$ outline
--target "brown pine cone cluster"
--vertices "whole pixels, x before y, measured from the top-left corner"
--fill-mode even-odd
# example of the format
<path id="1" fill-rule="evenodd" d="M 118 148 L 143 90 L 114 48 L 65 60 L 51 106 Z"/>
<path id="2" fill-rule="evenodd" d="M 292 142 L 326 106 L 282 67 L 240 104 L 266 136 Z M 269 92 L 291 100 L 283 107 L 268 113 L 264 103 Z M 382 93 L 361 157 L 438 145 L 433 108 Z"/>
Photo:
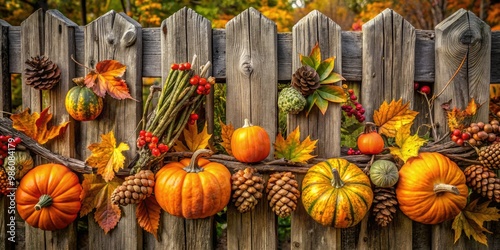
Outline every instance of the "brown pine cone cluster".
<path id="1" fill-rule="evenodd" d="M 476 192 L 482 196 L 494 201 L 500 204 L 500 180 L 494 172 L 487 167 L 479 165 L 472 165 L 467 167 L 464 171 L 466 178 L 466 184 Z"/>
<path id="2" fill-rule="evenodd" d="M 478 160 L 480 161 L 482 165 L 489 168 L 490 169 L 500 169 L 500 143 L 494 143 L 490 145 L 483 147 L 479 150 L 479 156 Z"/>
<path id="3" fill-rule="evenodd" d="M 114 204 L 119 204 L 123 206 L 130 204 L 136 204 L 140 202 L 148 197 L 152 194 L 155 182 L 155 178 L 154 173 L 150 170 L 142 170 L 135 175 L 126 177 L 124 182 L 118 187 L 114 190 L 111 196 L 111 199 Z"/>
<path id="4" fill-rule="evenodd" d="M 240 213 L 245 213 L 251 211 L 256 206 L 263 195 L 262 192 L 264 188 L 264 181 L 262 177 L 255 168 L 248 167 L 243 170 L 240 170 L 233 174 L 231 178 L 232 180 L 232 201 L 235 205 Z"/>
<path id="5" fill-rule="evenodd" d="M 302 95 L 306 96 L 312 94 L 316 89 L 320 87 L 320 79 L 318 74 L 315 69 L 307 65 L 306 65 L 297 69 L 295 73 L 292 76 L 292 78 L 291 85 L 302 93 Z"/>
<path id="6" fill-rule="evenodd" d="M 372 212 L 378 225 L 384 227 L 388 225 L 392 221 L 393 217 L 397 210 L 396 209 L 397 204 L 398 204 L 394 187 L 387 188 L 374 188 L 374 198 L 373 203 Z"/>
<path id="7" fill-rule="evenodd" d="M 25 70 L 26 84 L 40 90 L 46 90 L 50 89 L 57 84 L 60 80 L 61 76 L 61 72 L 58 66 L 46 57 L 44 56 L 36 56 L 32 57 L 25 62 L 28 66 Z"/>
<path id="8" fill-rule="evenodd" d="M 300 196 L 300 193 L 298 187 L 298 183 L 295 179 L 295 176 L 290 172 L 280 172 L 271 174 L 267 186 L 266 191 L 268 195 L 267 197 L 269 204 L 272 209 L 279 217 L 283 218 L 288 216 L 296 209 L 298 200 Z"/>

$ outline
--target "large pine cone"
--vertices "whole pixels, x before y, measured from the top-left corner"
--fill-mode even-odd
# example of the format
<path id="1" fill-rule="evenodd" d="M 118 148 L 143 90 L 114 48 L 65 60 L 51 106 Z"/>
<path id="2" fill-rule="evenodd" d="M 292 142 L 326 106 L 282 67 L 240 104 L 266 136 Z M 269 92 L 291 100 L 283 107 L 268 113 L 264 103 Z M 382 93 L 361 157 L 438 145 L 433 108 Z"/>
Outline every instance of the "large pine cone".
<path id="1" fill-rule="evenodd" d="M 39 89 L 46 90 L 50 89 L 60 81 L 61 72 L 58 66 L 46 57 L 36 56 L 37 57 L 32 57 L 25 62 L 29 66 L 25 70 L 26 84 L 35 88 L 35 89 Z"/>
<path id="2" fill-rule="evenodd" d="M 257 170 L 251 167 L 248 167 L 243 170 L 240 170 L 233 174 L 231 178 L 232 180 L 232 200 L 240 213 L 245 213 L 254 209 L 254 208 L 258 203 L 260 198 L 262 198 L 262 192 L 264 188 L 264 181 L 261 175 L 257 171 Z"/>
<path id="3" fill-rule="evenodd" d="M 135 175 L 126 177 L 124 182 L 118 187 L 114 190 L 111 196 L 111 199 L 114 204 L 119 204 L 123 206 L 130 204 L 136 204 L 142 201 L 148 197 L 152 194 L 155 182 L 154 173 L 150 170 L 142 170 Z"/>
<path id="4" fill-rule="evenodd" d="M 298 200 L 300 193 L 298 189 L 298 183 L 295 179 L 295 176 L 290 172 L 283 172 L 279 173 L 274 173 L 270 175 L 267 186 L 266 191 L 268 195 L 267 197 L 269 204 L 272 209 L 279 217 L 283 218 L 288 216 L 296 209 Z"/>
<path id="5" fill-rule="evenodd" d="M 478 160 L 480 161 L 482 165 L 489 168 L 490 169 L 500 169 L 500 143 L 495 143 L 488 146 L 482 147 L 479 152 L 479 156 Z"/>
<path id="6" fill-rule="evenodd" d="M 482 196 L 494 201 L 500 204 L 500 180 L 494 172 L 488 168 L 484 166 L 478 165 L 472 165 L 467 167 L 464 171 L 466 178 L 466 184 L 475 191 Z"/>
<path id="7" fill-rule="evenodd" d="M 306 65 L 297 69 L 295 73 L 292 76 L 292 80 L 291 82 L 292 86 L 298 90 L 305 96 L 312 94 L 316 89 L 320 87 L 320 79 L 318 74 L 315 69 L 307 65 Z"/>
<path id="8" fill-rule="evenodd" d="M 394 187 L 389 187 L 387 188 L 376 188 L 374 191 L 374 195 L 373 206 L 372 211 L 376 221 L 380 226 L 384 227 L 388 225 L 392 221 L 393 217 L 396 212 L 396 207 L 398 203 L 397 200 Z"/>

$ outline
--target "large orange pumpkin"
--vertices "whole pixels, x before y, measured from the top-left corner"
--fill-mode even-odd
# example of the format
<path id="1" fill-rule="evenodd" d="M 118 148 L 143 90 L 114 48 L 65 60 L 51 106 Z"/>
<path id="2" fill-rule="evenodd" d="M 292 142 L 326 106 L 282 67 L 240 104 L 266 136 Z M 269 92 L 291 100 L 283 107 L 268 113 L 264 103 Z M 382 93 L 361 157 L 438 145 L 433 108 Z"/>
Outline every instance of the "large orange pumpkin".
<path id="1" fill-rule="evenodd" d="M 165 165 L 157 172 L 154 192 L 159 205 L 170 214 L 176 216 L 189 219 L 195 219 L 209 217 L 224 209 L 228 203 L 231 195 L 231 174 L 227 168 L 223 165 L 200 157 L 210 156 L 209 150 L 203 149 L 195 152 L 191 159 L 183 159 L 178 162 L 172 162 Z"/>
<path id="2" fill-rule="evenodd" d="M 231 150 L 234 157 L 240 162 L 253 163 L 261 161 L 267 158 L 270 152 L 271 146 L 270 140 L 269 136 L 264 128 L 257 126 L 251 124 L 248 119 L 244 119 L 244 126 L 235 130 L 231 137 Z"/>
<path id="3" fill-rule="evenodd" d="M 314 220 L 325 226 L 332 226 L 338 228 L 345 228 L 354 226 L 362 220 L 367 212 L 370 208 L 373 200 L 373 194 L 369 177 L 356 165 L 341 158 L 332 158 L 315 165 L 309 169 L 302 182 L 302 201 L 306 211 Z"/>
<path id="4" fill-rule="evenodd" d="M 416 157 L 410 158 L 399 171 L 399 181 L 397 185 L 396 193 L 400 210 L 411 219 L 418 222 L 426 224 L 437 224 L 455 217 L 466 206 L 468 193 L 468 189 L 466 185 L 466 177 L 457 164 L 444 155 L 434 152 L 423 152 Z"/>
<path id="5" fill-rule="evenodd" d="M 19 215 L 31 226 L 45 230 L 56 230 L 65 228 L 77 218 L 81 206 L 80 197 L 82 188 L 79 182 L 78 176 L 66 167 L 59 164 L 46 164 L 38 166 L 31 170 L 22 178 L 15 195 Z"/>

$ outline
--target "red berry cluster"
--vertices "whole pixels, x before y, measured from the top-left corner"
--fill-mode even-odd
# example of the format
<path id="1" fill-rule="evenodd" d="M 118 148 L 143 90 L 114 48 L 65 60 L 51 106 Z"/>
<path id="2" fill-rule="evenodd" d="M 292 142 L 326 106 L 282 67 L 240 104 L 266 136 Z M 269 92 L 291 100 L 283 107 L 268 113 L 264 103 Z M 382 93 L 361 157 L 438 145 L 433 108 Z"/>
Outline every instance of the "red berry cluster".
<path id="1" fill-rule="evenodd" d="M 427 95 L 430 95 L 431 93 L 431 88 L 429 86 L 425 85 L 419 86 L 421 85 L 417 82 L 415 82 L 414 85 L 414 89 L 418 91 Z"/>
<path id="2" fill-rule="evenodd" d="M 362 154 L 360 150 L 359 149 L 357 150 L 352 149 L 354 148 L 349 148 L 347 152 L 348 155 L 358 155 Z"/>
<path id="3" fill-rule="evenodd" d="M 199 115 L 195 113 L 191 113 L 193 114 L 190 114 L 188 121 L 189 126 L 190 125 L 194 125 L 197 120 L 199 119 Z"/>
<path id="4" fill-rule="evenodd" d="M 198 85 L 196 92 L 200 95 L 207 95 L 209 94 L 211 89 L 211 85 L 207 80 L 206 78 L 198 76 L 199 75 L 194 75 L 189 81 L 191 85 Z"/>
<path id="5" fill-rule="evenodd" d="M 9 149 L 14 149 L 20 142 L 21 144 L 21 138 L 17 137 L 13 138 L 12 136 L 8 135 L 0 135 L 0 166 L 2 166 L 4 162 L 4 158 L 5 159 L 8 157 L 9 153 Z M 15 151 L 11 151 L 12 153 Z"/>
<path id="6" fill-rule="evenodd" d="M 357 97 L 352 89 L 348 89 L 349 97 L 347 103 L 342 105 L 341 108 L 347 115 L 349 117 L 350 117 L 354 116 L 357 120 L 357 121 L 361 123 L 361 122 L 365 121 L 365 115 L 364 117 L 365 110 L 362 105 L 358 102 L 357 101 Z"/>
<path id="7" fill-rule="evenodd" d="M 454 129 L 451 134 L 451 140 L 455 142 L 457 145 L 462 146 L 464 145 L 464 142 L 466 142 L 471 138 L 471 134 L 468 132 L 463 132 L 459 129 Z"/>
<path id="8" fill-rule="evenodd" d="M 174 70 L 179 70 L 183 71 L 186 70 L 190 70 L 191 68 L 191 64 L 189 62 L 185 62 L 187 63 L 175 64 L 175 63 L 171 65 L 171 69 Z"/>
<path id="9" fill-rule="evenodd" d="M 144 130 L 141 130 L 139 134 L 139 138 L 137 140 L 137 146 L 138 148 L 142 148 L 147 144 L 149 149 L 150 149 L 153 156 L 157 157 L 161 155 L 161 153 L 167 152 L 169 149 L 169 147 L 163 143 L 157 143 L 159 142 L 159 138 L 151 133 Z"/>

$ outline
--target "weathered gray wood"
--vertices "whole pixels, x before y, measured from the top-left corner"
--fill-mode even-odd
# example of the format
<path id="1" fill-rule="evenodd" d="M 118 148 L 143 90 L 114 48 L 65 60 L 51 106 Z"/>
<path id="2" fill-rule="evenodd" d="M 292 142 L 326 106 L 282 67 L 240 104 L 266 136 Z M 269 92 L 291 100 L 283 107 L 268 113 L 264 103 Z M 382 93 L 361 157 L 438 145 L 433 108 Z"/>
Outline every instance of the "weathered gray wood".
<path id="1" fill-rule="evenodd" d="M 342 59 L 341 32 L 340 27 L 329 18 L 318 11 L 312 11 L 295 25 L 292 32 L 293 39 L 292 44 L 292 73 L 302 66 L 298 54 L 309 55 L 313 47 L 318 43 L 321 51 L 321 56 L 322 60 L 332 57 L 336 57 L 334 71 L 338 73 L 342 74 Z M 309 136 L 313 139 L 319 139 L 314 154 L 326 158 L 334 157 L 340 155 L 340 122 L 341 112 L 339 104 L 330 103 L 326 112 L 323 116 L 317 107 L 313 108 L 306 118 L 305 110 L 296 115 L 288 115 L 287 122 L 288 133 L 292 131 L 299 126 L 302 140 Z M 333 249 L 340 246 L 341 238 L 335 236 L 340 236 L 340 230 L 323 226 L 317 223 L 309 216 L 302 206 L 298 206 L 298 208 L 292 215 L 292 219 L 291 240 L 293 249 Z M 340 82 L 335 84 L 340 86 Z"/>
<path id="2" fill-rule="evenodd" d="M 191 66 L 199 74 L 199 67 L 212 60 L 212 34 L 211 23 L 206 19 L 195 12 L 191 9 L 183 8 L 162 22 L 160 36 L 161 52 L 161 70 L 162 82 L 164 82 L 169 72 L 172 63 L 177 63 L 192 62 L 193 56 L 197 55 L 196 64 Z M 160 235 L 161 241 L 155 243 L 154 247 L 158 249 L 212 249 L 214 238 L 214 222 L 213 218 L 209 218 L 196 220 L 186 220 L 172 216 L 162 211 L 161 224 L 163 228 Z M 210 119 L 208 119 L 209 127 L 213 127 L 213 114 L 210 114 Z M 206 75 L 210 76 L 212 71 L 211 67 Z M 192 237 L 195 235 L 200 237 Z"/>
<path id="3" fill-rule="evenodd" d="M 394 99 L 398 101 L 401 97 L 404 103 L 413 101 L 414 70 L 415 46 L 415 30 L 411 24 L 405 20 L 400 15 L 389 9 L 386 9 L 376 17 L 363 25 L 363 68 L 361 100 L 366 112 L 365 114 L 367 121 L 373 121 L 373 115 L 375 110 L 385 101 L 389 102 Z M 414 105 L 410 104 L 410 108 Z"/>
<path id="4" fill-rule="evenodd" d="M 390 9 L 386 9 L 373 19 L 363 25 L 363 70 L 361 94 L 361 102 L 366 111 L 365 115 L 367 121 L 373 121 L 373 113 L 385 101 L 389 102 L 402 98 L 404 104 L 410 102 L 410 109 L 414 106 L 414 76 L 415 40 L 416 36 L 414 27 L 401 16 Z M 383 249 L 399 249 L 404 248 L 411 249 L 412 235 L 412 224 L 410 219 L 398 213 L 393 222 L 377 233 L 375 222 L 371 220 L 368 227 L 368 240 L 367 244 L 370 248 Z"/>
<path id="5" fill-rule="evenodd" d="M 439 134 L 443 135 L 449 130 L 447 123 L 446 116 L 441 108 L 441 104 L 451 100 L 451 108 L 456 107 L 462 109 L 466 107 L 471 98 L 475 99 L 476 103 L 483 105 L 478 111 L 477 116 L 478 121 L 488 121 L 489 86 L 490 80 L 490 68 L 491 32 L 489 26 L 473 14 L 472 12 L 461 9 L 436 26 L 436 42 L 435 46 L 436 76 L 436 81 L 434 87 L 434 93 L 439 94 L 442 90 L 442 94 L 436 98 L 434 108 L 434 115 Z M 446 87 L 447 82 L 451 79 L 459 67 L 462 61 L 467 56 L 466 61 L 460 69 L 458 73 L 453 79 L 450 85 Z"/>
<path id="6" fill-rule="evenodd" d="M 436 62 L 436 81 L 434 87 L 434 94 L 443 93 L 435 99 L 434 108 L 434 120 L 438 127 L 437 132 L 442 137 L 449 129 L 447 123 L 446 116 L 440 106 L 443 103 L 451 100 L 451 108 L 456 107 L 462 109 L 466 107 L 471 98 L 474 98 L 476 102 L 483 105 L 477 112 L 477 121 L 488 121 L 488 112 L 490 73 L 489 75 L 490 67 L 491 32 L 488 26 L 471 12 L 461 9 L 436 26 L 435 60 Z M 450 231 L 451 226 L 451 222 L 446 222 L 433 227 L 433 247 L 438 247 L 447 244 L 453 243 L 453 235 Z M 471 249 L 469 244 L 465 244 L 464 240 L 461 240 L 455 245 L 457 249 Z M 466 61 L 452 81 L 450 85 L 446 87 L 447 83 L 456 72 L 465 56 L 467 56 Z M 479 244 L 475 245 L 479 248 Z"/>
<path id="7" fill-rule="evenodd" d="M 127 71 L 123 77 L 126 81 L 131 95 L 136 101 L 128 99 L 124 100 L 116 100 L 108 96 L 104 99 L 104 108 L 97 120 L 81 123 L 80 139 L 83 145 L 89 145 L 92 143 L 101 141 L 101 135 L 113 131 L 118 142 L 124 142 L 130 145 L 130 149 L 124 153 L 128 162 L 135 154 L 136 126 L 141 118 L 142 108 L 142 29 L 137 22 L 124 14 L 110 11 L 86 26 L 84 31 L 85 55 L 84 65 L 94 68 L 97 63 L 104 60 L 113 59 L 118 61 L 127 66 Z M 142 232 L 136 221 L 134 206 L 128 206 L 122 209 L 123 216 L 118 224 L 107 236 L 94 220 L 92 213 L 89 217 L 89 249 L 136 249 L 142 246 Z M 87 158 L 90 153 L 84 146 L 80 153 L 83 159 Z"/>
<path id="8" fill-rule="evenodd" d="M 424 82 L 434 82 L 434 30 L 416 30 L 416 50 L 415 71 L 414 75 L 415 81 Z M 362 51 L 362 32 L 350 31 L 342 31 L 343 66 L 342 67 L 343 76 L 349 81 L 361 81 L 362 73 L 361 61 Z M 148 77 L 158 77 L 162 75 L 161 68 L 157 63 L 161 56 L 161 50 L 158 41 L 161 28 L 148 28 L 143 30 L 143 42 L 145 48 L 143 54 L 144 59 L 143 76 Z M 213 29 L 213 74 L 219 81 L 223 82 L 226 76 L 225 55 L 225 29 Z M 289 81 L 291 78 L 291 57 L 281 53 L 291 50 L 292 43 L 290 37 L 291 33 L 278 33 L 278 79 L 281 81 Z M 9 46 L 9 51 L 11 60 L 10 73 L 18 73 L 22 71 L 22 64 L 19 59 L 20 49 L 20 45 L 19 41 L 20 37 L 19 26 L 11 26 L 9 29 L 9 37 L 11 42 Z M 491 59 L 491 78 L 492 82 L 500 82 L 500 31 L 492 31 Z M 83 47 L 83 40 L 78 38 L 77 32 L 77 50 L 76 57 L 79 58 L 83 57 L 83 51 L 78 50 Z M 77 67 L 77 75 L 81 74 Z"/>
<path id="9" fill-rule="evenodd" d="M 265 17 L 254 8 L 249 8 L 228 22 L 226 26 L 226 77 L 227 83 L 226 124 L 232 123 L 235 128 L 241 127 L 245 118 L 249 119 L 255 125 L 263 127 L 269 135 L 272 144 L 277 133 L 277 83 L 278 79 L 277 50 L 277 25 Z M 231 205 L 228 209 L 228 216 L 232 221 L 228 221 L 228 249 L 275 249 L 277 241 L 276 222 L 275 215 L 264 202 L 258 204 L 256 209 L 252 213 L 240 215 Z M 272 151 L 268 158 L 272 158 Z"/>

